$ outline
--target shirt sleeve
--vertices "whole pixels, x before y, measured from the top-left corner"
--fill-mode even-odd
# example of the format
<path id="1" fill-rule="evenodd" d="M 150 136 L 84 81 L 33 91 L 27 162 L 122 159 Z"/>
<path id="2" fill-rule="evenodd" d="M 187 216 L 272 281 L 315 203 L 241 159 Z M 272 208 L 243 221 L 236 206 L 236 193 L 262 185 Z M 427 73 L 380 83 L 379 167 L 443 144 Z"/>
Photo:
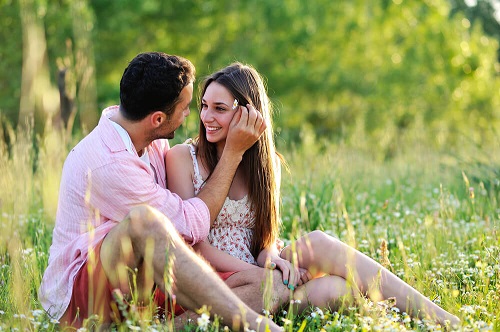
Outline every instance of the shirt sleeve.
<path id="1" fill-rule="evenodd" d="M 177 195 L 162 187 L 155 182 L 150 170 L 144 162 L 137 158 L 132 158 L 132 154 L 130 158 L 116 160 L 112 163 L 93 170 L 89 177 L 90 194 L 89 201 L 91 206 L 97 209 L 102 216 L 111 220 L 122 221 L 133 207 L 143 204 L 148 204 L 165 214 L 188 244 L 192 245 L 206 238 L 210 228 L 210 217 L 208 208 L 204 202 L 198 198 L 183 200 Z"/>

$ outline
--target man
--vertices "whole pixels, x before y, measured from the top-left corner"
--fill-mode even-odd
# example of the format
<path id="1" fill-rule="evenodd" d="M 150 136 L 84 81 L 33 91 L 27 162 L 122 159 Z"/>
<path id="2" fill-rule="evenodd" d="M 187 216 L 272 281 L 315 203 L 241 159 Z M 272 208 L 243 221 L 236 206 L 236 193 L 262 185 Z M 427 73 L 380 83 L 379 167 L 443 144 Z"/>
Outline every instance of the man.
<path id="1" fill-rule="evenodd" d="M 87 317 L 96 313 L 104 325 L 124 317 L 113 296 L 123 294 L 125 304 L 133 298 L 135 305 L 147 304 L 151 298 L 159 307 L 165 307 L 165 294 L 173 294 L 170 299 L 188 309 L 197 309 L 205 305 L 211 307 L 211 313 L 219 314 L 230 327 L 243 328 L 237 323 L 246 318 L 250 328 L 257 329 L 257 314 L 253 309 L 262 308 L 262 298 L 256 302 L 264 275 L 262 268 L 218 275 L 191 250 L 185 242 L 192 245 L 204 239 L 208 234 L 210 221 L 215 219 L 227 195 L 232 179 L 244 152 L 254 144 L 266 126 L 260 113 L 251 107 L 241 108 L 232 121 L 228 141 L 216 169 L 198 197 L 184 201 L 167 190 L 164 159 L 169 148 L 167 139 L 174 137 L 174 133 L 188 115 L 192 98 L 195 69 L 187 59 L 156 52 L 137 55 L 125 70 L 120 83 L 120 106 L 109 107 L 104 111 L 97 127 L 70 152 L 65 162 L 61 182 L 59 202 L 48 265 L 41 284 L 39 297 L 43 306 L 53 318 L 59 319 L 63 325 L 81 326 Z M 287 295 L 286 288 L 277 294 L 283 302 Z M 280 328 L 272 322 L 268 324 L 272 330 Z M 221 280 L 226 279 L 233 292 Z M 249 307 L 241 299 L 249 302 Z"/>

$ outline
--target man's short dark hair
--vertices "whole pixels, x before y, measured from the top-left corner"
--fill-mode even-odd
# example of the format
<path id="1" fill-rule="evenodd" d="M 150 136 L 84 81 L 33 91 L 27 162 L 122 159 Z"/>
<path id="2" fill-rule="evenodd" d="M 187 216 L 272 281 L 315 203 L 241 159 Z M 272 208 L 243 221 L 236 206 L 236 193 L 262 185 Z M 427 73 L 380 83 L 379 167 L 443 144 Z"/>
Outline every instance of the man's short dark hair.
<path id="1" fill-rule="evenodd" d="M 139 54 L 130 62 L 123 74 L 120 84 L 120 107 L 125 118 L 132 121 L 138 121 L 143 119 L 148 115 L 155 111 L 162 111 L 169 116 L 173 113 L 175 106 L 179 100 L 179 96 L 183 88 L 195 80 L 195 69 L 192 63 L 188 60 L 179 56 L 171 55 L 160 52 L 148 52 Z"/>

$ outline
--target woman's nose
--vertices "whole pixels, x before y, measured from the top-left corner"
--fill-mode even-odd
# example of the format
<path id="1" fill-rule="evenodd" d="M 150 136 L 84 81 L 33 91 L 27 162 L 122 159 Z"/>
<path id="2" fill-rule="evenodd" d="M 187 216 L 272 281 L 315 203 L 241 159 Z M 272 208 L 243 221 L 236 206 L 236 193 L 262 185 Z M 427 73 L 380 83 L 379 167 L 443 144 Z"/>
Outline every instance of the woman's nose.
<path id="1" fill-rule="evenodd" d="M 207 109 L 202 110 L 201 115 L 201 119 L 205 121 L 211 119 L 212 115 L 212 113 L 209 108 L 205 108 Z"/>

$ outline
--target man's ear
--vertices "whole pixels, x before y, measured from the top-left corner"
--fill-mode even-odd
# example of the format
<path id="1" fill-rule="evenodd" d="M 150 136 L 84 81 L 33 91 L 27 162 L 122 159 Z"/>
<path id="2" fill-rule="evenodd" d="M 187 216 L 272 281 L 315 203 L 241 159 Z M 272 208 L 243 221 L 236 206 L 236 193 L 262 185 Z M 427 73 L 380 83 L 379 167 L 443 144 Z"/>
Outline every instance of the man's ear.
<path id="1" fill-rule="evenodd" d="M 164 112 L 160 111 L 155 111 L 150 115 L 151 125 L 154 127 L 159 127 L 165 120 L 166 122 L 166 115 Z"/>

